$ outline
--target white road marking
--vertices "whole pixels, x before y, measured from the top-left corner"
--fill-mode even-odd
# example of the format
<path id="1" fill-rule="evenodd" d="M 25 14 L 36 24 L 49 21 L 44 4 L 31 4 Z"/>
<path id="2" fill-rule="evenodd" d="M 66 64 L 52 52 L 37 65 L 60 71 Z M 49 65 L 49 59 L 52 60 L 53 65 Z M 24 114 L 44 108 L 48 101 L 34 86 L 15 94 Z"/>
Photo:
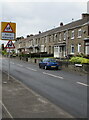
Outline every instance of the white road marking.
<path id="1" fill-rule="evenodd" d="M 10 62 L 11 64 L 15 64 L 16 63 Z"/>
<path id="2" fill-rule="evenodd" d="M 78 82 L 76 83 L 87 87 L 88 86 L 89 86 L 89 85 L 85 84 L 85 83 Z"/>
<path id="3" fill-rule="evenodd" d="M 44 72 L 42 73 L 45 74 L 46 74 L 50 76 L 55 77 L 61 79 L 65 79 L 63 77 L 59 76 L 58 76 L 51 74 Z"/>
<path id="4" fill-rule="evenodd" d="M 17 64 L 18 66 L 23 67 L 23 65 L 19 64 Z"/>
<path id="5" fill-rule="evenodd" d="M 47 104 L 48 102 L 42 98 L 38 98 L 38 100 L 44 104 Z"/>
<path id="6" fill-rule="evenodd" d="M 2 102 L 0 100 L 0 102 L 6 111 L 10 117 L 14 120 L 14 119 L 10 113 Z"/>
<path id="7" fill-rule="evenodd" d="M 25 67 L 28 69 L 34 71 L 38 71 L 35 69 L 31 69 L 33 68 Z"/>

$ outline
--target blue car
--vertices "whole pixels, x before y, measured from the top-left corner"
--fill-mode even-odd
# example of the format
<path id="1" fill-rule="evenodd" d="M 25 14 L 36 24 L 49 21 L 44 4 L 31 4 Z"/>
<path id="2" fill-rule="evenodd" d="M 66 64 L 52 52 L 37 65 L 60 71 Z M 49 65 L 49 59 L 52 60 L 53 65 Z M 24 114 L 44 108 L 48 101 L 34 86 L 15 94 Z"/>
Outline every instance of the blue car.
<path id="1" fill-rule="evenodd" d="M 59 69 L 59 65 L 60 66 L 58 62 L 54 59 L 50 58 L 44 58 L 43 61 L 42 59 L 40 63 L 39 61 L 39 68 L 43 68 L 47 70 L 48 69 Z"/>

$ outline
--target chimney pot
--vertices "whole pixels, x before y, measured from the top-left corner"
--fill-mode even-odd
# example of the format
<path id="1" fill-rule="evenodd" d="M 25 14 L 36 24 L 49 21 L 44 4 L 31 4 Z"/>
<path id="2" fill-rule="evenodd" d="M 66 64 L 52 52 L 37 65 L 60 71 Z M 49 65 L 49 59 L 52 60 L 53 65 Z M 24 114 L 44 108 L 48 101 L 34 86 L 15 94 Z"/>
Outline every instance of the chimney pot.
<path id="1" fill-rule="evenodd" d="M 87 18 L 85 17 L 89 17 L 89 14 L 87 13 L 83 13 L 82 15 L 82 19 Z"/>
<path id="2" fill-rule="evenodd" d="M 61 22 L 60 24 L 61 28 L 63 26 L 63 22 Z"/>

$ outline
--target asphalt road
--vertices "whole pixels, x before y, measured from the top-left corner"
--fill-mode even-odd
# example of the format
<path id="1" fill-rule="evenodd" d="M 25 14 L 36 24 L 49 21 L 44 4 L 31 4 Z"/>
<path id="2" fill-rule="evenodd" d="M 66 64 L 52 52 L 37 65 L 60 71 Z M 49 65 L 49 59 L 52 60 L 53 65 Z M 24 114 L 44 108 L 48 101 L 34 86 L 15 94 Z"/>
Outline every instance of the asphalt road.
<path id="1" fill-rule="evenodd" d="M 74 73 L 66 72 L 62 70 L 49 70 L 39 69 L 38 65 L 34 64 L 27 63 L 22 61 L 11 59 L 10 62 L 10 74 L 16 78 L 17 79 L 21 81 L 29 87 L 52 102 L 76 118 L 86 118 L 87 116 L 87 104 L 88 106 L 87 97 L 87 89 L 89 86 L 87 83 L 87 75 L 79 75 Z M 2 67 L 3 71 L 8 71 L 8 59 L 5 59 L 5 57 L 2 61 Z"/>

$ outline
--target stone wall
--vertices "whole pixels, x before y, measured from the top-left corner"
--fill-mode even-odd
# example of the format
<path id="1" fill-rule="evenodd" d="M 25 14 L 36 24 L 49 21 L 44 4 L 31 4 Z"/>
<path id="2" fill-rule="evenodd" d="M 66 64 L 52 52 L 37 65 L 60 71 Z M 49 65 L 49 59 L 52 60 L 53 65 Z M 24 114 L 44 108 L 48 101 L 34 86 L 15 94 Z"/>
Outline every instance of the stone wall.
<path id="1" fill-rule="evenodd" d="M 89 71 L 89 64 L 76 64 L 67 62 L 65 63 L 62 62 L 61 65 L 63 70 L 64 69 L 65 70 L 78 72 L 82 73 L 86 73 L 86 75 Z"/>
<path id="2" fill-rule="evenodd" d="M 86 75 L 89 71 L 89 64 L 77 64 L 71 63 L 67 61 L 68 62 L 60 61 L 59 60 L 60 68 L 60 69 L 68 71 L 73 71 L 82 73 L 86 73 Z M 42 59 L 28 58 L 20 58 L 18 57 L 17 59 L 29 62 L 30 63 L 39 64 L 39 63 Z"/>
<path id="3" fill-rule="evenodd" d="M 67 62 L 59 61 L 60 65 L 60 68 L 64 70 L 70 71 L 74 71 L 83 73 L 87 73 L 89 70 L 89 64 L 76 64 Z M 39 64 L 39 62 L 43 59 L 32 59 L 28 58 L 28 62 L 32 63 Z"/>

